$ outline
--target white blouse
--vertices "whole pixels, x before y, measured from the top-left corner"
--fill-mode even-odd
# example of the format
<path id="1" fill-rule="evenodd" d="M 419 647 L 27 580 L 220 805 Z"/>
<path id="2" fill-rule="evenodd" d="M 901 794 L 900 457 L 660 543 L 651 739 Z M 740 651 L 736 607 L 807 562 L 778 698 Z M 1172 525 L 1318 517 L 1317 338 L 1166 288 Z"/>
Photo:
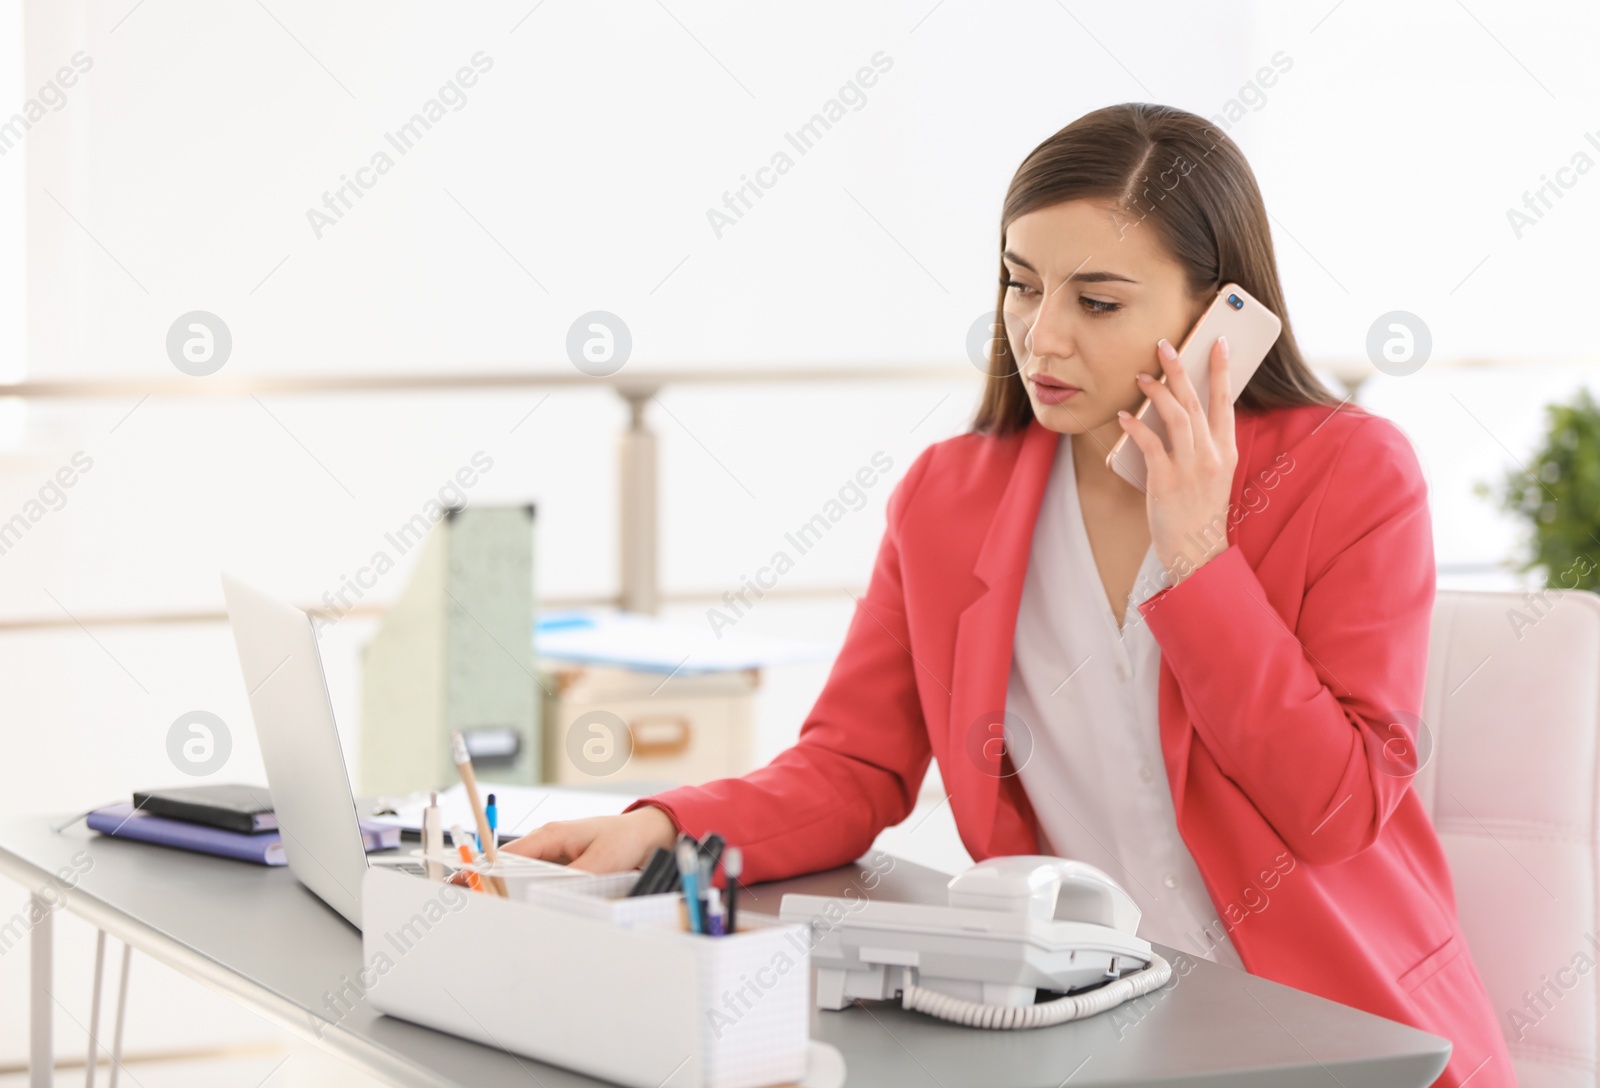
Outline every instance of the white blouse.
<path id="1" fill-rule="evenodd" d="M 1019 776 L 1038 820 L 1041 847 L 1052 855 L 1087 861 L 1115 877 L 1143 911 L 1138 935 L 1200 957 L 1244 969 L 1189 851 L 1179 834 L 1159 740 L 1158 717 L 1159 646 L 1135 606 L 1168 584 L 1152 546 L 1144 558 L 1119 629 L 1094 560 L 1077 493 L 1070 436 L 1061 437 L 1036 524 L 1015 633 L 1013 662 L 1007 690 L 1006 748 L 1021 765 Z"/>

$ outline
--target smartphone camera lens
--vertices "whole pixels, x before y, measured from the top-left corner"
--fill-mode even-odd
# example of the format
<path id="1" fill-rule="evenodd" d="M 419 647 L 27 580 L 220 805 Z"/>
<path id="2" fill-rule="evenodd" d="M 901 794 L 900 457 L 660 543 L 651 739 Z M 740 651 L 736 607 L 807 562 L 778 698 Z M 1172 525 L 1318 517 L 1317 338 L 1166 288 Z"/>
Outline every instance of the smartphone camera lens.
<path id="1" fill-rule="evenodd" d="M 1236 310 L 1242 309 L 1243 305 L 1242 299 L 1236 294 L 1230 293 L 1227 299 L 1228 303 Z"/>

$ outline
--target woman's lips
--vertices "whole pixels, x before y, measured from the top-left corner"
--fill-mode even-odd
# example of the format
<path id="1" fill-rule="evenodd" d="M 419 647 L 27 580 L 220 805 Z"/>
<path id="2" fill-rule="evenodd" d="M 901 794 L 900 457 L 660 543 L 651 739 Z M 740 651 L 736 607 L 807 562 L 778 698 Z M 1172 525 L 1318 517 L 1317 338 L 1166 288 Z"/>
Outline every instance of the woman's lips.
<path id="1" fill-rule="evenodd" d="M 1081 393 L 1080 388 L 1040 374 L 1027 380 L 1036 399 L 1047 405 L 1059 404 Z"/>

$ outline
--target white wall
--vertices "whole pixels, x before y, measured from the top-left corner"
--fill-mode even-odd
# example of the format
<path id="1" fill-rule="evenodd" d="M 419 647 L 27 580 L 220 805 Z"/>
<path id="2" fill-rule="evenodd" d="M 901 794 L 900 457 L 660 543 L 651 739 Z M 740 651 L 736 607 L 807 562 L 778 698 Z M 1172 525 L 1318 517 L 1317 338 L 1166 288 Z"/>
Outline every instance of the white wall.
<path id="1" fill-rule="evenodd" d="M 1362 395 L 1415 438 L 1433 483 L 1441 563 L 1494 564 L 1514 548 L 1518 530 L 1469 492 L 1534 441 L 1542 403 L 1593 377 L 1589 333 L 1600 176 L 1583 175 L 1545 219 L 1516 238 L 1505 212 L 1582 147 L 1600 79 L 1589 55 L 1600 14 L 1572 3 L 1530 10 L 1501 2 L 1307 5 L 810 4 L 489 2 L 458 9 L 373 3 L 0 0 L 0 116 L 19 106 L 81 49 L 93 67 L 0 164 L 0 376 L 172 378 L 163 342 L 177 315 L 201 308 L 223 316 L 235 340 L 226 376 L 513 370 L 570 374 L 564 337 L 577 314 L 603 308 L 626 318 L 636 346 L 630 373 L 671 366 L 961 362 L 968 327 L 993 304 L 997 217 L 1006 182 L 1031 147 L 1088 108 L 1131 99 L 1160 100 L 1210 115 L 1247 92 L 1258 107 L 1231 130 L 1253 161 L 1271 212 L 1294 324 L 1314 360 L 1358 360 L 1378 314 L 1409 309 L 1430 324 L 1437 362 L 1411 378 L 1373 378 Z M 222 565 L 307 601 L 334 587 L 478 449 L 495 459 L 472 501 L 538 501 L 541 591 L 556 596 L 615 591 L 615 398 L 589 390 L 555 396 L 519 425 L 544 394 L 35 402 L 23 417 L 0 401 L 0 516 L 9 516 L 79 450 L 94 466 L 0 564 L 0 618 L 217 608 Z M 895 480 L 924 445 L 962 429 L 977 390 L 974 381 L 871 386 L 669 389 L 650 418 L 663 439 L 663 581 L 670 590 L 730 589 L 878 449 L 893 457 Z M 210 708 L 236 729 L 231 778 L 260 778 L 226 630 L 202 626 L 0 635 L 8 749 L 0 764 L 0 815 L 84 807 L 172 777 L 163 743 L 179 712 Z M 342 219 L 317 236 L 306 215 L 480 50 L 493 67 Z M 719 238 L 705 215 L 877 54 L 894 62 L 852 111 Z M 788 585 L 860 584 L 867 574 L 891 480 L 797 569 Z M 775 672 L 762 694 L 762 759 L 789 741 L 826 673 L 821 666 Z M 763 603 L 740 629 L 836 641 L 850 613 L 844 597 L 812 604 Z M 351 618 L 324 645 L 348 744 L 357 742 L 355 654 L 371 625 Z M 0 970 L 0 1060 L 19 1053 L 20 962 Z M 1540 366 L 1457 373 L 1442 364 L 1477 357 Z M 1279 52 L 1293 63 L 1271 86 L 1241 91 Z M 405 584 L 402 568 L 372 591 L 387 600 Z"/>

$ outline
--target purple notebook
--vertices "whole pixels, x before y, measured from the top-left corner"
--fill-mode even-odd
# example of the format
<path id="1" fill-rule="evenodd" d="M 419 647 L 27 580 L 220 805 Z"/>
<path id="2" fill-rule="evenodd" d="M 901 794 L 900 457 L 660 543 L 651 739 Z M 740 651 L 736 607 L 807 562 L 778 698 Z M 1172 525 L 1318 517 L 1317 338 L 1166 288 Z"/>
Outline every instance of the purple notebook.
<path id="1" fill-rule="evenodd" d="M 246 834 L 135 811 L 131 803 L 123 802 L 91 811 L 86 822 L 91 829 L 108 835 L 273 866 L 286 865 L 286 859 L 279 832 Z M 368 852 L 399 846 L 399 828 L 361 821 L 361 827 Z"/>

